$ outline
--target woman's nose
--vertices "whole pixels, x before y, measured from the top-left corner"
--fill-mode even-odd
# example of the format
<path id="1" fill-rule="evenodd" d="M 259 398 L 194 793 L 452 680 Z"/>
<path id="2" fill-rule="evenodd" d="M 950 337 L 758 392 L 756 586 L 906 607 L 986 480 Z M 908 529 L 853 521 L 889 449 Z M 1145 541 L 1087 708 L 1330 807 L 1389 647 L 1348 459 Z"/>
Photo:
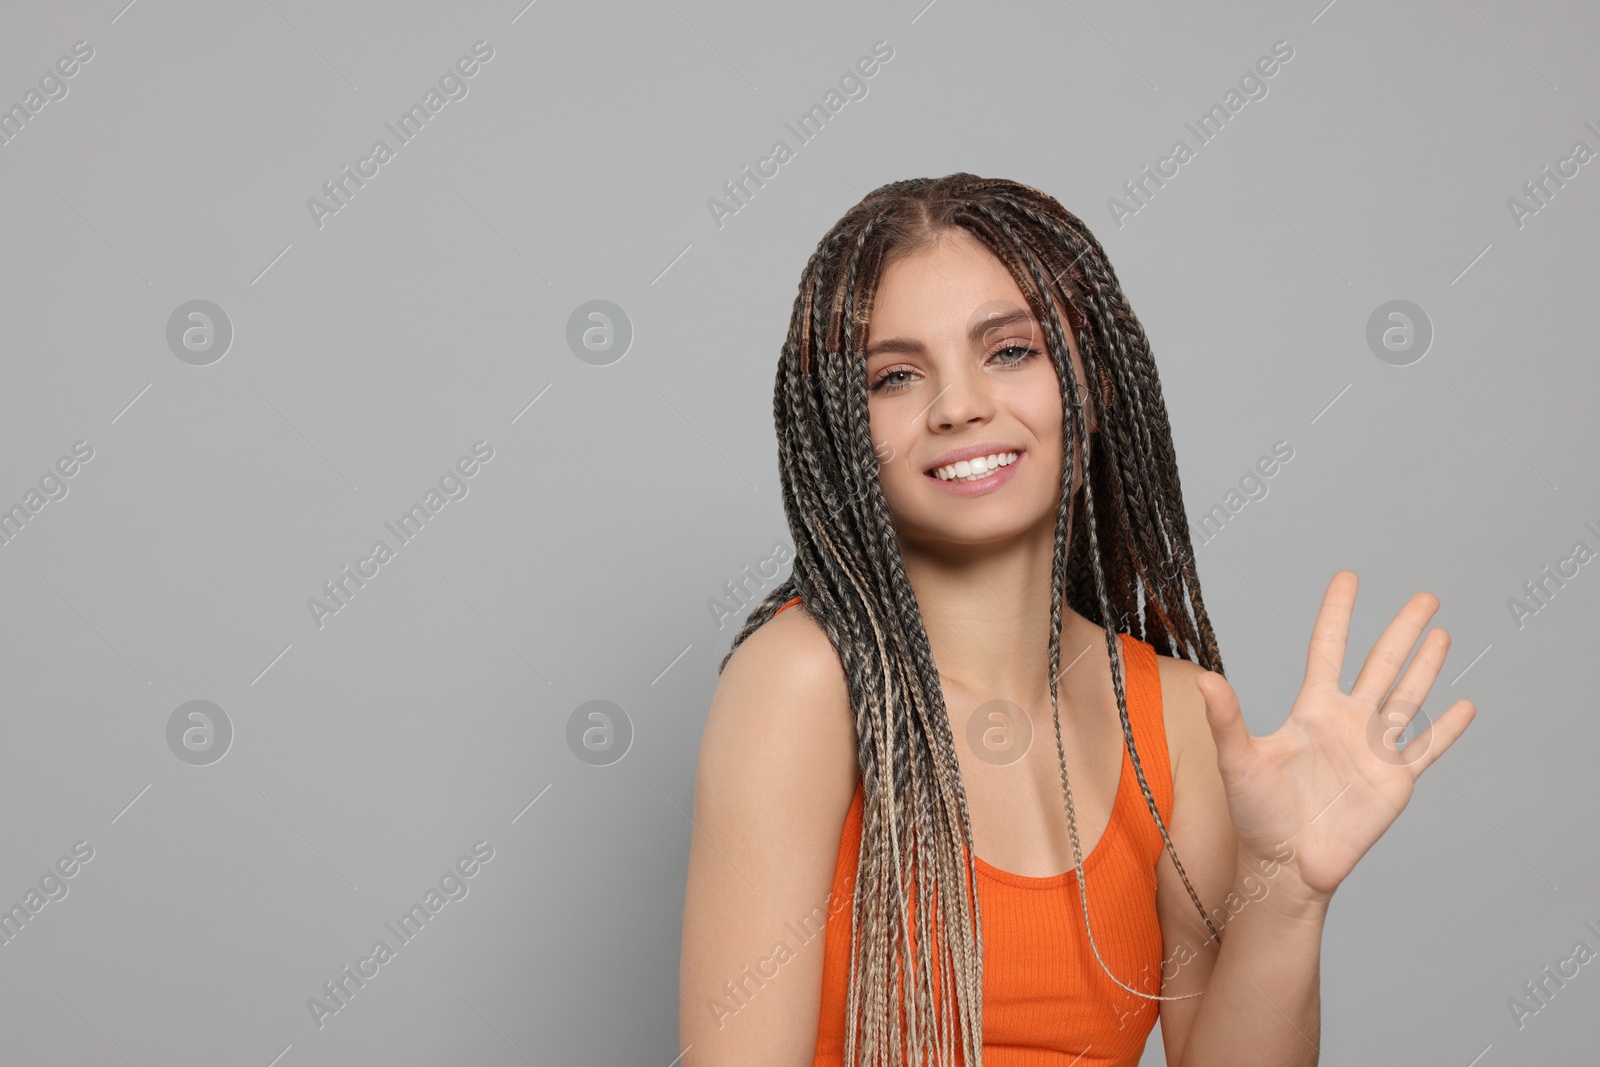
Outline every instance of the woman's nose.
<path id="1" fill-rule="evenodd" d="M 993 399 L 989 383 L 982 373 L 964 370 L 944 379 L 935 400 L 930 404 L 930 417 L 940 425 L 953 426 L 984 420 L 992 414 Z"/>

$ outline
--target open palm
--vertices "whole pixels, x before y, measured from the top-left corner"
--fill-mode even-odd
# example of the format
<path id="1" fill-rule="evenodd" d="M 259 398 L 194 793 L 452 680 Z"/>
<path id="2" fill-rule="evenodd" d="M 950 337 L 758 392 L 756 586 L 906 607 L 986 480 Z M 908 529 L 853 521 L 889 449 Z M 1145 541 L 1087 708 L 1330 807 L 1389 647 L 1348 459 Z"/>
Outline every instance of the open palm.
<path id="1" fill-rule="evenodd" d="M 1199 678 L 1242 861 L 1281 856 L 1284 843 L 1295 850 L 1290 868 L 1311 898 L 1328 898 L 1357 862 L 1393 822 L 1410 799 L 1416 778 L 1462 734 L 1476 713 L 1471 701 L 1459 700 L 1399 750 L 1398 739 L 1415 716 L 1439 672 L 1451 640 L 1442 628 L 1430 631 L 1398 684 L 1394 684 L 1419 635 L 1440 604 L 1430 593 L 1417 593 L 1394 617 L 1367 656 L 1351 691 L 1343 692 L 1341 673 L 1358 581 L 1353 571 L 1341 570 L 1330 581 L 1311 636 L 1303 685 L 1284 723 L 1271 735 L 1253 737 L 1244 725 L 1236 693 L 1222 676 L 1209 671 Z"/>

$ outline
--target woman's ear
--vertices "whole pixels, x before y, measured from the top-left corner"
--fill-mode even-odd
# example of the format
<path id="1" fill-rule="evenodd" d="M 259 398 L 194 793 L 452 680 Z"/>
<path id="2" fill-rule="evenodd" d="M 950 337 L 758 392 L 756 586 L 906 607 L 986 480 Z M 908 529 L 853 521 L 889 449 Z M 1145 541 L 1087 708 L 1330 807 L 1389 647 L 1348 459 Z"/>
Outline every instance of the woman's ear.
<path id="1" fill-rule="evenodd" d="M 1101 412 L 1110 408 L 1114 400 L 1113 388 L 1108 375 L 1102 373 L 1099 377 L 1099 394 L 1089 405 L 1091 413 L 1089 424 L 1089 433 L 1098 433 L 1101 423 Z"/>
<path id="2" fill-rule="evenodd" d="M 1087 429 L 1088 434 L 1098 433 L 1102 419 L 1102 412 L 1112 406 L 1113 395 L 1109 378 L 1102 368 L 1097 368 L 1098 388 L 1091 388 L 1087 367 L 1075 344 L 1071 344 L 1071 369 L 1076 379 L 1075 388 L 1079 405 L 1086 413 Z"/>
<path id="3" fill-rule="evenodd" d="M 1076 387 L 1078 398 L 1086 417 L 1088 434 L 1098 434 L 1101 421 L 1100 412 L 1109 399 L 1106 395 L 1108 391 L 1106 382 L 1102 379 L 1098 395 L 1080 380 Z"/>

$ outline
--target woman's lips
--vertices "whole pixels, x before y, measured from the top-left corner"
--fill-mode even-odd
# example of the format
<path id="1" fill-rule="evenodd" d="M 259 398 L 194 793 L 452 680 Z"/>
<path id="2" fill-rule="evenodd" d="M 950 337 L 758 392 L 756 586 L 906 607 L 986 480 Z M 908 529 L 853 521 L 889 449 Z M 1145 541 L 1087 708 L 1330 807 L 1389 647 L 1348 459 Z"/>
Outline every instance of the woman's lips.
<path id="1" fill-rule="evenodd" d="M 978 479 L 964 481 L 939 479 L 935 473 L 924 473 L 940 489 L 959 496 L 974 496 L 986 494 L 997 489 L 1008 481 L 1019 464 L 1023 462 L 1027 454 L 1025 451 L 1019 451 L 1014 461 Z"/>

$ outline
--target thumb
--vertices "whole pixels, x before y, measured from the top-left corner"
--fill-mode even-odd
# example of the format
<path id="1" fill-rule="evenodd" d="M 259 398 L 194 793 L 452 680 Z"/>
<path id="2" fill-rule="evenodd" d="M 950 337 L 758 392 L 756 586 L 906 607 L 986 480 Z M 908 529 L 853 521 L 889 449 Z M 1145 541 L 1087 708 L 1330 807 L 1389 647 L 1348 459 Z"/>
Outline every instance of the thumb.
<path id="1" fill-rule="evenodd" d="M 1225 777 L 1233 777 L 1243 773 L 1253 761 L 1252 739 L 1244 723 L 1238 699 L 1231 686 L 1223 676 L 1208 670 L 1197 677 L 1196 684 L 1205 700 L 1206 719 L 1216 746 L 1219 769 Z"/>

